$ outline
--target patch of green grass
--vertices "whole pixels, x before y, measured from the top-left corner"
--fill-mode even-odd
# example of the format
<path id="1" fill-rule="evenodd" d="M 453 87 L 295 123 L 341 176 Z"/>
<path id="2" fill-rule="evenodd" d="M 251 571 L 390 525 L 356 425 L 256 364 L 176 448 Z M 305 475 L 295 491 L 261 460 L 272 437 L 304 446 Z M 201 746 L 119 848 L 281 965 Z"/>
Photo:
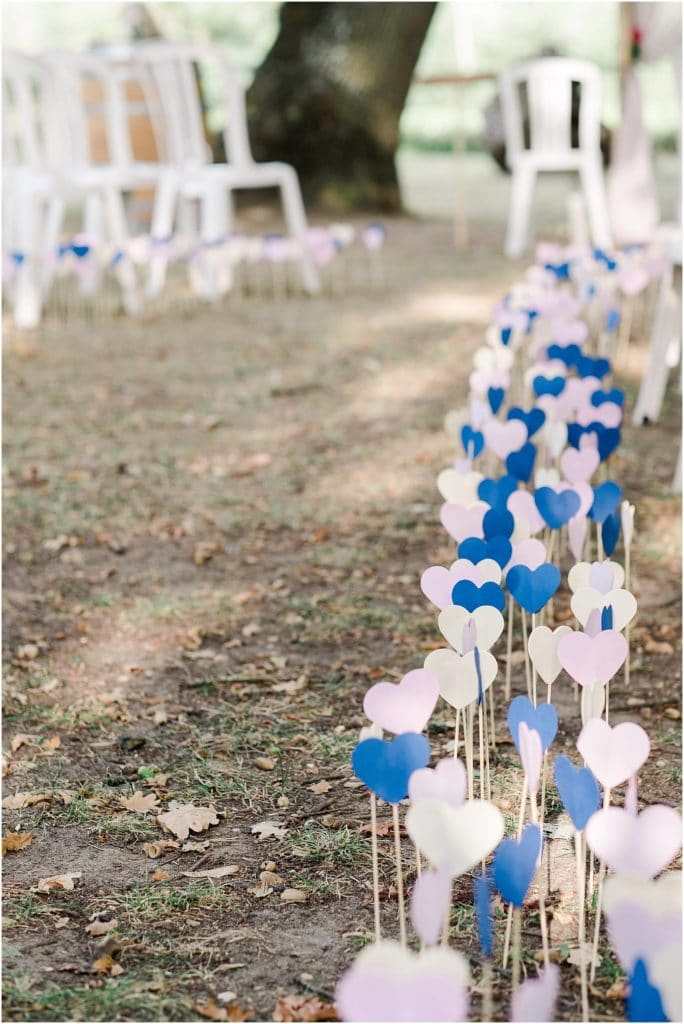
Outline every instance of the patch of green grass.
<path id="1" fill-rule="evenodd" d="M 610 949 L 607 948 L 603 950 L 599 964 L 597 968 L 597 975 L 606 979 L 612 983 L 625 976 L 621 968 Z"/>
<path id="2" fill-rule="evenodd" d="M 147 921 L 162 920 L 170 914 L 177 912 L 183 914 L 194 909 L 215 909 L 225 905 L 232 896 L 232 890 L 208 881 L 201 880 L 178 888 L 173 888 L 168 885 L 159 886 L 137 885 L 123 892 L 105 897 L 108 906 L 115 905 L 121 913 L 132 915 L 132 925 L 141 919 Z"/>
<path id="3" fill-rule="evenodd" d="M 138 977 L 130 976 L 100 980 L 90 980 L 86 983 L 62 985 L 25 975 L 18 975 L 10 980 L 5 976 L 3 988 L 5 1019 L 27 1021 L 101 1021 L 124 1020 L 148 1021 L 200 1019 L 188 1007 L 181 995 L 168 993 L 162 994 L 148 990 Z"/>
<path id="4" fill-rule="evenodd" d="M 367 844 L 361 835 L 345 826 L 340 829 L 330 829 L 312 822 L 307 822 L 302 828 L 289 834 L 286 840 L 299 855 L 313 863 L 327 862 L 334 866 L 347 867 L 358 866 L 359 858 L 367 856 Z"/>
<path id="5" fill-rule="evenodd" d="M 11 921 L 22 924 L 33 919 L 58 912 L 62 913 L 67 910 L 80 911 L 80 905 L 67 898 L 60 901 L 58 893 L 53 893 L 49 902 L 38 894 L 32 892 L 28 892 L 5 900 L 3 905 L 5 918 L 5 927 Z"/>

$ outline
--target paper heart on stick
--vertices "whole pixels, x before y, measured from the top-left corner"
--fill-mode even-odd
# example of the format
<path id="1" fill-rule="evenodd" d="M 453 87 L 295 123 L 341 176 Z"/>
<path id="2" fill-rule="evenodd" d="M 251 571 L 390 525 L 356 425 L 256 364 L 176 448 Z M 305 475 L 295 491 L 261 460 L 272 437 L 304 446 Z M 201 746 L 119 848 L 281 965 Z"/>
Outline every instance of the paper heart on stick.
<path id="1" fill-rule="evenodd" d="M 483 433 L 472 428 L 469 424 L 465 424 L 461 429 L 460 433 L 461 441 L 465 454 L 472 459 L 476 458 L 482 451 L 484 447 L 485 441 Z"/>
<path id="2" fill-rule="evenodd" d="M 624 902 L 636 903 L 660 917 L 676 912 L 681 915 L 682 905 L 682 873 L 678 871 L 670 871 L 653 880 L 647 879 L 632 875 L 611 875 L 605 879 L 603 903 L 606 914 L 611 913 Z"/>
<path id="3" fill-rule="evenodd" d="M 577 749 L 599 782 L 605 787 L 610 789 L 626 781 L 631 777 L 636 775 L 647 759 L 650 752 L 650 741 L 648 735 L 642 727 L 633 722 L 624 722 L 612 727 L 602 719 L 592 719 L 582 730 L 577 741 Z"/>
<path id="4" fill-rule="evenodd" d="M 595 638 L 576 631 L 571 632 L 560 638 L 557 650 L 558 659 L 562 666 L 575 681 L 584 686 L 597 682 L 605 685 L 619 671 L 627 656 L 627 643 L 623 635 L 616 630 L 601 631 Z"/>
<path id="5" fill-rule="evenodd" d="M 517 451 L 524 445 L 527 439 L 527 429 L 524 423 L 518 420 L 514 420 L 503 423 L 496 420 L 490 420 L 484 427 L 483 432 L 487 448 L 496 454 L 499 458 L 504 459 L 512 452 Z"/>
<path id="6" fill-rule="evenodd" d="M 651 805 L 636 816 L 619 807 L 608 807 L 596 812 L 588 822 L 585 832 L 587 844 L 590 850 L 612 870 L 618 873 L 632 874 L 651 879 L 665 868 L 679 852 L 682 844 L 682 823 L 680 814 L 673 808 L 663 805 Z"/>
<path id="7" fill-rule="evenodd" d="M 524 565 L 530 570 L 536 570 L 545 562 L 546 556 L 546 548 L 542 542 L 533 538 L 528 538 L 513 546 L 513 550 L 510 561 L 506 567 L 506 573 L 516 565 Z"/>
<path id="8" fill-rule="evenodd" d="M 554 1011 L 560 985 L 560 971 L 556 964 L 551 963 L 541 970 L 537 978 L 529 978 L 523 982 L 513 994 L 511 1004 L 511 1020 L 523 1024 L 533 1024 L 533 1022 L 546 1022 L 554 1020 Z"/>
<path id="9" fill-rule="evenodd" d="M 493 867 L 493 877 L 495 886 L 504 900 L 518 907 L 522 905 L 535 872 L 542 847 L 541 831 L 536 824 L 528 824 L 523 830 L 520 840 L 510 838 L 501 842 L 495 853 Z"/>
<path id="10" fill-rule="evenodd" d="M 469 579 L 479 585 L 489 582 L 500 584 L 502 576 L 502 568 L 492 559 L 483 559 L 476 564 L 465 558 L 459 558 L 450 566 L 450 572 L 455 583 L 462 579 Z"/>
<path id="11" fill-rule="evenodd" d="M 566 479 L 572 484 L 583 482 L 588 482 L 600 463 L 598 452 L 594 449 L 586 449 L 579 451 L 571 447 L 563 452 L 560 462 L 561 471 Z"/>
<path id="12" fill-rule="evenodd" d="M 475 472 L 461 473 L 450 467 L 440 471 L 436 481 L 438 490 L 445 501 L 450 504 L 460 505 L 468 508 L 478 502 L 478 488 L 483 478 L 482 474 Z"/>
<path id="13" fill-rule="evenodd" d="M 510 541 L 502 537 L 495 537 L 489 541 L 485 541 L 479 538 L 469 538 L 459 543 L 459 555 L 477 564 L 484 560 L 494 560 L 501 567 L 507 564 L 510 559 L 512 548 Z"/>
<path id="14" fill-rule="evenodd" d="M 621 518 L 616 510 L 607 516 L 601 525 L 601 537 L 604 550 L 606 554 L 611 557 L 616 547 L 620 532 L 621 522 Z"/>
<path id="15" fill-rule="evenodd" d="M 487 541 L 497 536 L 501 537 L 510 538 L 515 528 L 515 522 L 512 514 L 504 508 L 490 508 L 485 514 L 483 520 L 483 529 L 484 537 Z"/>
<path id="16" fill-rule="evenodd" d="M 682 927 L 681 914 L 675 910 L 667 914 L 658 914 L 639 903 L 624 902 L 613 908 L 611 912 L 606 914 L 607 929 L 610 941 L 624 970 L 630 972 L 637 959 L 642 959 L 649 967 L 661 950 L 680 941 Z"/>
<path id="17" fill-rule="evenodd" d="M 456 951 L 443 947 L 427 949 L 417 954 L 394 942 L 382 941 L 365 948 L 337 984 L 335 1003 L 341 1020 L 350 1022 L 417 1021 L 423 1019 L 445 1022 L 454 1022 L 467 1020 L 469 970 L 465 958 Z"/>
<path id="18" fill-rule="evenodd" d="M 491 606 L 482 606 L 471 612 L 459 606 L 452 605 L 442 611 L 438 618 L 438 626 L 442 634 L 449 644 L 460 654 L 464 653 L 462 644 L 463 628 L 468 620 L 473 620 L 475 624 L 476 638 L 476 644 L 481 650 L 489 651 L 499 638 L 504 628 L 504 618 L 499 610 Z"/>
<path id="19" fill-rule="evenodd" d="M 546 626 L 537 626 L 530 634 L 528 641 L 528 652 L 537 673 L 546 685 L 551 685 L 561 672 L 562 667 L 558 658 L 558 645 L 562 637 L 572 632 L 570 627 L 562 625 L 553 630 Z"/>
<path id="20" fill-rule="evenodd" d="M 478 497 L 489 505 L 492 509 L 505 509 L 508 497 L 517 490 L 517 480 L 512 476 L 507 474 L 496 479 L 488 477 L 483 479 L 478 486 Z"/>
<path id="21" fill-rule="evenodd" d="M 509 706 L 507 716 L 507 722 L 510 733 L 517 751 L 521 753 L 518 736 L 520 724 L 524 723 L 539 734 L 543 751 L 548 750 L 556 735 L 558 726 L 558 719 L 556 711 L 552 704 L 543 703 L 535 707 L 528 697 L 520 695 L 512 700 Z"/>
<path id="22" fill-rule="evenodd" d="M 568 572 L 568 584 L 572 592 L 591 586 L 602 593 L 621 588 L 624 582 L 624 571 L 621 564 L 607 560 L 601 562 L 577 562 Z M 605 592 L 603 588 L 604 574 L 610 573 L 611 581 Z M 597 586 L 599 571 L 600 573 L 601 586 Z M 595 567 L 601 566 L 600 570 Z"/>
<path id="23" fill-rule="evenodd" d="M 420 669 L 408 672 L 398 684 L 390 682 L 380 682 L 372 686 L 366 693 L 363 704 L 364 711 L 370 721 L 395 734 L 414 732 L 419 734 L 424 729 L 433 711 L 439 697 L 439 684 L 437 678 L 429 672 Z"/>
<path id="24" fill-rule="evenodd" d="M 532 798 L 536 797 L 541 769 L 543 753 L 541 737 L 535 729 L 529 728 L 525 721 L 521 721 L 518 730 L 518 743 L 523 770 L 527 781 L 528 791 Z"/>
<path id="25" fill-rule="evenodd" d="M 515 565 L 506 573 L 506 585 L 518 604 L 529 613 L 534 614 L 540 611 L 555 593 L 560 585 L 561 580 L 560 571 L 555 564 L 545 563 L 533 570 L 524 565 Z"/>
<path id="26" fill-rule="evenodd" d="M 554 459 L 559 457 L 567 442 L 567 427 L 558 414 L 558 409 L 557 414 L 554 420 L 549 419 L 544 428 L 544 439 L 550 456 Z"/>
<path id="27" fill-rule="evenodd" d="M 593 503 L 588 513 L 590 518 L 595 522 L 603 523 L 607 516 L 611 514 L 621 501 L 622 494 L 622 490 L 619 485 L 614 482 L 609 480 L 604 482 L 594 489 L 593 494 Z"/>
<path id="28" fill-rule="evenodd" d="M 582 557 L 587 530 L 587 522 L 585 517 L 577 514 L 568 521 L 568 545 L 571 552 L 577 560 Z"/>
<path id="29" fill-rule="evenodd" d="M 483 518 L 489 507 L 484 503 L 480 501 L 468 508 L 458 505 L 446 503 L 441 506 L 440 513 L 440 521 L 451 537 L 458 542 L 470 537 L 483 538 Z"/>
<path id="30" fill-rule="evenodd" d="M 590 484 L 583 482 L 578 482 L 572 485 L 565 481 L 561 481 L 555 488 L 557 492 L 570 492 L 575 493 L 579 496 L 580 504 L 576 515 L 586 516 L 591 508 L 593 500 L 593 490 Z"/>
<path id="31" fill-rule="evenodd" d="M 425 767 L 429 760 L 430 750 L 428 742 L 423 735 L 409 732 L 396 737 L 391 741 L 376 739 L 367 739 L 356 745 L 352 753 L 352 766 L 355 774 L 374 794 L 390 803 L 398 803 L 408 795 L 408 781 L 413 771 Z"/>
<path id="32" fill-rule="evenodd" d="M 425 659 L 424 667 L 435 674 L 439 681 L 440 693 L 444 700 L 455 708 L 462 709 L 477 700 L 480 692 L 475 657 L 475 653 L 471 652 L 462 657 L 449 649 L 441 648 L 431 652 Z M 482 692 L 486 691 L 496 677 L 498 666 L 495 658 L 488 651 L 479 651 Z"/>
<path id="33" fill-rule="evenodd" d="M 513 514 L 516 519 L 523 519 L 527 521 L 532 535 L 536 534 L 542 530 L 545 524 L 543 519 L 538 510 L 533 496 L 529 491 L 521 490 L 516 490 L 507 498 L 507 508 Z"/>
<path id="34" fill-rule="evenodd" d="M 629 975 L 627 1001 L 626 999 L 627 1019 L 632 1022 L 639 1021 L 657 1024 L 668 1020 L 658 988 L 651 983 L 647 967 L 642 959 L 638 959 Z"/>
<path id="35" fill-rule="evenodd" d="M 469 580 L 461 580 L 454 585 L 452 592 L 452 600 L 453 604 L 473 612 L 479 608 L 489 606 L 496 608 L 502 611 L 505 606 L 505 598 L 502 588 L 497 584 L 488 582 L 480 586 L 476 585 Z"/>
<path id="36" fill-rule="evenodd" d="M 586 767 L 575 767 L 567 757 L 560 755 L 554 759 L 554 775 L 557 788 L 565 810 L 571 819 L 574 826 L 578 831 L 583 831 L 591 817 L 600 807 L 601 798 L 598 784 L 594 776 Z"/>
<path id="37" fill-rule="evenodd" d="M 445 801 L 454 807 L 459 807 L 464 802 L 467 786 L 467 772 L 462 760 L 452 757 L 441 759 L 434 769 L 430 768 L 419 769 L 412 774 L 409 780 L 409 796 L 412 801 L 417 801 L 423 799 L 439 799 Z"/>
<path id="38" fill-rule="evenodd" d="M 506 418 L 508 420 L 518 419 L 523 422 L 526 427 L 528 438 L 530 438 L 539 430 L 544 426 L 546 417 L 544 411 L 538 408 L 534 407 L 529 410 L 524 410 L 517 406 L 509 408 Z"/>
<path id="39" fill-rule="evenodd" d="M 421 941 L 428 946 L 435 945 L 439 940 L 444 924 L 445 914 L 451 900 L 452 888 L 452 878 L 449 870 L 445 866 L 426 870 L 416 879 L 410 903 L 410 918 L 414 928 Z"/>
<path id="40" fill-rule="evenodd" d="M 580 495 L 574 490 L 555 491 L 551 486 L 541 486 L 536 489 L 534 495 L 535 502 L 540 513 L 546 524 L 553 529 L 557 529 L 566 523 L 579 511 L 581 503 Z"/>
<path id="41" fill-rule="evenodd" d="M 537 453 L 536 447 L 533 443 L 528 441 L 517 451 L 511 452 L 506 458 L 505 464 L 508 472 L 518 480 L 525 483 L 529 481 L 531 477 Z"/>
<path id="42" fill-rule="evenodd" d="M 454 878 L 470 870 L 490 854 L 503 837 L 504 825 L 501 813 L 493 804 L 479 800 L 468 801 L 456 810 L 442 800 L 423 800 L 411 806 L 406 815 L 406 830 L 419 851 L 434 865 L 444 865 Z"/>
<path id="43" fill-rule="evenodd" d="M 425 596 L 441 610 L 452 605 L 451 595 L 455 584 L 462 580 L 469 580 L 478 586 L 482 585 L 487 582 L 499 583 L 502 575 L 500 567 L 491 560 L 482 561 L 476 566 L 467 559 L 457 559 L 448 570 L 442 566 L 431 566 L 423 572 L 420 583 L 421 589 Z"/>
<path id="44" fill-rule="evenodd" d="M 659 955 L 653 959 L 650 965 L 650 970 L 653 983 L 657 986 L 667 1017 L 670 1021 L 679 1021 L 683 1020 L 682 1009 L 682 971 L 683 953 L 681 941 L 660 950 Z"/>
<path id="45" fill-rule="evenodd" d="M 507 348 L 500 346 L 495 349 L 481 347 L 475 351 L 473 362 L 476 368 L 483 371 L 502 370 L 508 370 L 512 365 L 514 357 L 512 352 Z"/>
<path id="46" fill-rule="evenodd" d="M 605 687 L 602 683 L 596 682 L 582 686 L 580 700 L 581 722 L 584 727 L 590 720 L 600 718 L 603 712 L 605 704 Z"/>
<path id="47" fill-rule="evenodd" d="M 630 623 L 637 611 L 637 601 L 629 591 L 622 589 L 616 589 L 603 593 L 590 586 L 579 588 L 573 595 L 571 599 L 571 608 L 578 621 L 584 626 L 590 613 L 594 609 L 602 610 L 608 606 L 612 607 L 614 629 L 620 632 Z"/>

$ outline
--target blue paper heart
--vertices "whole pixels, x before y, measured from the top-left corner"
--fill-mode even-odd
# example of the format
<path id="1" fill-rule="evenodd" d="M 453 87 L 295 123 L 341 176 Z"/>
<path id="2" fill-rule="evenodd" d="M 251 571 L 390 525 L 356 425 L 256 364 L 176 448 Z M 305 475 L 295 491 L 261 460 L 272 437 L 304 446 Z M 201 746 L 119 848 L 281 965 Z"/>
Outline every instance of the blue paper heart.
<path id="1" fill-rule="evenodd" d="M 533 443 L 528 441 L 518 451 L 510 453 L 507 457 L 505 463 L 507 471 L 518 480 L 526 483 L 530 480 L 533 469 L 537 451 L 536 447 Z"/>
<path id="2" fill-rule="evenodd" d="M 530 333 L 534 324 L 534 323 L 540 312 L 536 309 L 531 308 L 523 311 L 527 316 L 528 322 L 526 329 L 526 333 Z"/>
<path id="3" fill-rule="evenodd" d="M 512 327 L 503 327 L 500 333 L 501 341 L 504 346 L 508 346 L 510 342 L 512 333 Z"/>
<path id="4" fill-rule="evenodd" d="M 593 251 L 593 256 L 596 261 L 603 263 L 607 270 L 611 272 L 615 270 L 617 266 L 617 262 L 609 256 L 605 250 L 599 247 L 595 247 Z"/>
<path id="5" fill-rule="evenodd" d="M 483 433 L 479 431 L 475 431 L 469 424 L 465 424 L 461 430 L 461 440 L 465 454 L 470 458 L 476 458 L 483 450 L 485 441 Z"/>
<path id="6" fill-rule="evenodd" d="M 600 631 L 613 630 L 613 606 L 610 604 L 601 609 L 600 627 Z"/>
<path id="7" fill-rule="evenodd" d="M 604 521 L 601 528 L 602 541 L 605 553 L 609 557 L 613 554 L 620 534 L 621 526 L 621 518 L 618 512 L 616 511 L 609 514 Z"/>
<path id="8" fill-rule="evenodd" d="M 559 569 L 551 563 L 545 563 L 533 570 L 522 564 L 513 566 L 506 575 L 506 584 L 509 591 L 521 607 L 530 614 L 540 611 L 560 586 L 561 577 Z"/>
<path id="9" fill-rule="evenodd" d="M 541 703 L 535 708 L 527 696 L 521 695 L 514 698 L 509 705 L 507 717 L 508 726 L 516 749 L 520 754 L 519 741 L 519 726 L 523 722 L 531 729 L 537 731 L 541 738 L 543 751 L 547 751 L 556 736 L 558 725 L 558 717 L 554 706 L 549 703 Z"/>
<path id="10" fill-rule="evenodd" d="M 570 266 L 569 262 L 564 262 L 556 264 L 552 263 L 547 263 L 544 265 L 544 269 L 554 274 L 558 281 L 566 281 L 570 279 Z"/>
<path id="11" fill-rule="evenodd" d="M 468 538 L 460 543 L 458 549 L 459 557 L 467 559 L 476 564 L 485 559 L 493 559 L 502 568 L 509 562 L 512 554 L 512 547 L 510 541 L 503 537 L 494 537 L 489 541 L 485 541 L 479 538 Z"/>
<path id="12" fill-rule="evenodd" d="M 629 978 L 629 991 L 627 999 L 627 1019 L 631 1022 L 650 1022 L 650 1024 L 657 1024 L 668 1020 L 658 988 L 650 984 L 646 963 L 641 959 L 636 959 Z"/>
<path id="13" fill-rule="evenodd" d="M 501 388 L 490 387 L 487 393 L 488 401 L 492 412 L 495 416 L 504 401 L 505 395 L 505 389 Z"/>
<path id="14" fill-rule="evenodd" d="M 549 528 L 556 529 L 568 522 L 579 510 L 581 503 L 580 496 L 573 490 L 566 490 L 559 492 L 550 487 L 542 487 L 535 490 L 534 495 L 535 503 L 540 514 Z"/>
<path id="15" fill-rule="evenodd" d="M 583 354 L 580 347 L 575 342 L 567 345 L 551 344 L 547 349 L 547 357 L 550 361 L 555 359 L 559 360 L 569 367 L 573 367 L 577 365 Z"/>
<path id="16" fill-rule="evenodd" d="M 598 439 L 598 449 L 600 458 L 602 462 L 607 460 L 610 456 L 618 447 L 621 441 L 621 431 L 619 427 L 613 428 L 608 428 L 598 422 L 591 422 L 585 432 L 596 432 Z"/>
<path id="17" fill-rule="evenodd" d="M 352 765 L 355 775 L 377 796 L 390 803 L 397 803 L 408 795 L 408 784 L 410 776 L 414 771 L 423 768 L 428 764 L 430 757 L 429 743 L 425 737 L 416 733 L 406 732 L 389 741 L 372 738 L 364 740 L 356 745 L 352 753 Z"/>
<path id="18" fill-rule="evenodd" d="M 615 509 L 622 497 L 622 491 L 619 485 L 613 481 L 607 480 L 594 489 L 594 500 L 588 514 L 592 521 L 602 523 Z"/>
<path id="19" fill-rule="evenodd" d="M 559 396 L 564 389 L 566 381 L 564 377 L 547 378 L 539 374 L 533 380 L 533 389 L 535 394 L 539 397 L 546 395 Z"/>
<path id="20" fill-rule="evenodd" d="M 478 497 L 492 508 L 505 509 L 508 498 L 517 488 L 517 482 L 513 476 L 505 475 L 498 479 L 488 478 L 481 481 L 478 487 Z"/>
<path id="21" fill-rule="evenodd" d="M 589 432 L 588 428 L 583 425 L 574 422 L 567 425 L 568 437 L 568 444 L 574 448 L 579 450 L 580 439 L 584 434 Z"/>
<path id="22" fill-rule="evenodd" d="M 608 403 L 618 404 L 620 407 L 624 407 L 625 394 L 623 390 L 618 388 L 614 388 L 608 391 L 598 390 L 593 392 L 590 398 L 591 406 L 598 407 L 603 404 Z"/>
<path id="23" fill-rule="evenodd" d="M 479 607 L 486 606 L 492 606 L 503 612 L 505 605 L 505 596 L 502 589 L 499 585 L 489 581 L 479 587 L 470 580 L 459 580 L 452 589 L 452 603 L 473 612 Z"/>
<path id="24" fill-rule="evenodd" d="M 10 258 L 13 263 L 18 267 L 24 263 L 25 259 L 25 253 L 19 250 L 15 250 L 10 253 Z"/>
<path id="25" fill-rule="evenodd" d="M 515 523 L 513 515 L 507 509 L 495 508 L 490 508 L 483 518 L 483 531 L 485 540 L 490 540 L 497 536 L 501 537 L 510 538 L 515 528 Z"/>
<path id="26" fill-rule="evenodd" d="M 546 417 L 544 410 L 534 407 L 527 412 L 520 407 L 514 406 L 509 409 L 507 416 L 507 420 L 517 419 L 522 421 L 526 426 L 528 433 L 528 439 L 532 437 L 544 424 Z"/>
<path id="27" fill-rule="evenodd" d="M 607 310 L 604 320 L 604 327 L 606 331 L 611 332 L 615 331 L 618 327 L 620 323 L 621 317 L 620 311 L 615 308 Z"/>
<path id="28" fill-rule="evenodd" d="M 566 812 L 570 817 L 575 828 L 579 831 L 584 830 L 589 819 L 600 807 L 601 798 L 599 786 L 591 771 L 584 767 L 575 767 L 569 759 L 561 754 L 554 759 L 554 775 L 557 789 Z"/>
<path id="29" fill-rule="evenodd" d="M 481 948 L 482 956 L 488 959 L 493 953 L 493 935 L 491 909 L 491 880 L 488 873 L 475 875 L 473 901 L 475 906 L 477 929 Z"/>
<path id="30" fill-rule="evenodd" d="M 542 839 L 539 827 L 529 823 L 524 829 L 519 842 L 512 838 L 503 840 L 496 849 L 493 864 L 493 872 L 494 884 L 504 900 L 517 907 L 521 907 L 535 872 L 537 861 L 541 853 Z"/>
<path id="31" fill-rule="evenodd" d="M 79 259 L 83 259 L 89 254 L 90 250 L 90 246 L 83 244 L 77 244 L 71 243 L 71 250 L 75 256 Z"/>
<path id="32" fill-rule="evenodd" d="M 605 358 L 599 357 L 595 359 L 589 356 L 583 356 L 577 365 L 577 370 L 580 377 L 583 378 L 591 376 L 601 379 L 611 372 L 611 365 L 609 360 Z"/>

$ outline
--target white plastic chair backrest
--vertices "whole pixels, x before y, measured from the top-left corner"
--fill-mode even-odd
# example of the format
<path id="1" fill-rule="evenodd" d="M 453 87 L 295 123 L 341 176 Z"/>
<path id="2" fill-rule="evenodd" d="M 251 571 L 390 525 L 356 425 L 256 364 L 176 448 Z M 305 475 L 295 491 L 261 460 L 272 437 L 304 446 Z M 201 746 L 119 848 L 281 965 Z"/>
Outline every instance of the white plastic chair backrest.
<path id="1" fill-rule="evenodd" d="M 558 157 L 581 150 L 596 153 L 600 144 L 601 73 L 597 66 L 589 62 L 572 58 L 546 57 L 510 67 L 499 76 L 507 160 L 509 166 L 524 149 L 523 122 L 523 110 L 520 98 L 520 86 L 526 89 L 530 134 L 530 150 Z M 574 82 L 580 85 L 580 99 L 578 147 L 572 148 L 572 95 Z"/>
<path id="2" fill-rule="evenodd" d="M 52 89 L 49 108 L 57 141 L 55 156 L 60 171 L 67 173 L 75 168 L 81 169 L 95 164 L 89 127 L 89 108 L 85 88 L 88 81 L 97 81 L 102 88 L 104 117 L 108 123 L 107 108 L 108 85 L 102 62 L 96 58 L 61 50 L 44 53 L 43 59 L 50 71 Z M 112 159 L 108 139 L 108 160 Z"/>
<path id="3" fill-rule="evenodd" d="M 3 160 L 6 165 L 39 171 L 44 170 L 47 163 L 44 113 L 43 108 L 44 68 L 39 61 L 19 53 L 5 51 L 2 58 L 3 128 Z"/>
<path id="4" fill-rule="evenodd" d="M 209 148 L 205 137 L 201 97 L 197 77 L 197 68 L 209 64 L 214 66 L 220 75 L 225 109 L 224 141 L 228 163 L 242 166 L 253 163 L 249 146 L 244 91 L 238 74 L 223 50 L 214 46 L 170 43 L 150 40 L 134 44 L 133 51 L 136 59 L 144 66 L 157 94 L 157 105 L 163 114 L 164 150 L 167 162 L 180 166 L 207 164 L 211 160 Z"/>

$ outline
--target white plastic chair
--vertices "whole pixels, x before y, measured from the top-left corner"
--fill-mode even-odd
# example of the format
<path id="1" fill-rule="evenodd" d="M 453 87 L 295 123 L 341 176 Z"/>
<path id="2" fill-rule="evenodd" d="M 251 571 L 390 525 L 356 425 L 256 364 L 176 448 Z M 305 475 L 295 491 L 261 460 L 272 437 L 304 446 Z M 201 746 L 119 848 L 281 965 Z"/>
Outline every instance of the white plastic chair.
<path id="1" fill-rule="evenodd" d="M 506 69 L 499 78 L 506 147 L 506 161 L 512 173 L 511 204 L 505 246 L 506 255 L 513 259 L 521 256 L 529 240 L 533 193 L 538 172 L 579 172 L 593 243 L 601 247 L 610 247 L 611 243 L 600 144 L 601 78 L 599 68 L 587 62 L 568 58 L 549 57 L 534 60 Z M 580 101 L 578 147 L 572 147 L 572 98 L 573 82 L 580 85 Z M 521 86 L 526 89 L 530 137 L 529 149 L 524 147 L 523 112 L 520 96 Z"/>
<path id="2" fill-rule="evenodd" d="M 165 165 L 155 199 L 151 229 L 152 239 L 163 241 L 173 235 L 176 229 L 188 235 L 195 231 L 192 201 L 199 201 L 199 236 L 204 247 L 216 246 L 226 240 L 232 226 L 232 192 L 241 189 L 276 188 L 280 190 L 288 232 L 296 242 L 303 286 L 308 293 L 317 293 L 320 289 L 319 278 L 306 244 L 307 222 L 297 175 L 293 167 L 281 162 L 255 163 L 249 146 L 244 91 L 237 73 L 220 48 L 147 41 L 131 47 L 133 58 L 139 66 L 155 128 L 158 147 Z M 220 73 L 225 109 L 224 139 L 227 163 L 213 163 L 204 132 L 196 66 L 210 62 Z M 148 295 L 157 295 L 165 285 L 166 261 L 161 251 L 151 262 Z M 210 298 L 226 290 L 230 284 L 229 275 L 217 276 L 212 270 L 213 260 L 206 262 L 206 293 Z"/>

